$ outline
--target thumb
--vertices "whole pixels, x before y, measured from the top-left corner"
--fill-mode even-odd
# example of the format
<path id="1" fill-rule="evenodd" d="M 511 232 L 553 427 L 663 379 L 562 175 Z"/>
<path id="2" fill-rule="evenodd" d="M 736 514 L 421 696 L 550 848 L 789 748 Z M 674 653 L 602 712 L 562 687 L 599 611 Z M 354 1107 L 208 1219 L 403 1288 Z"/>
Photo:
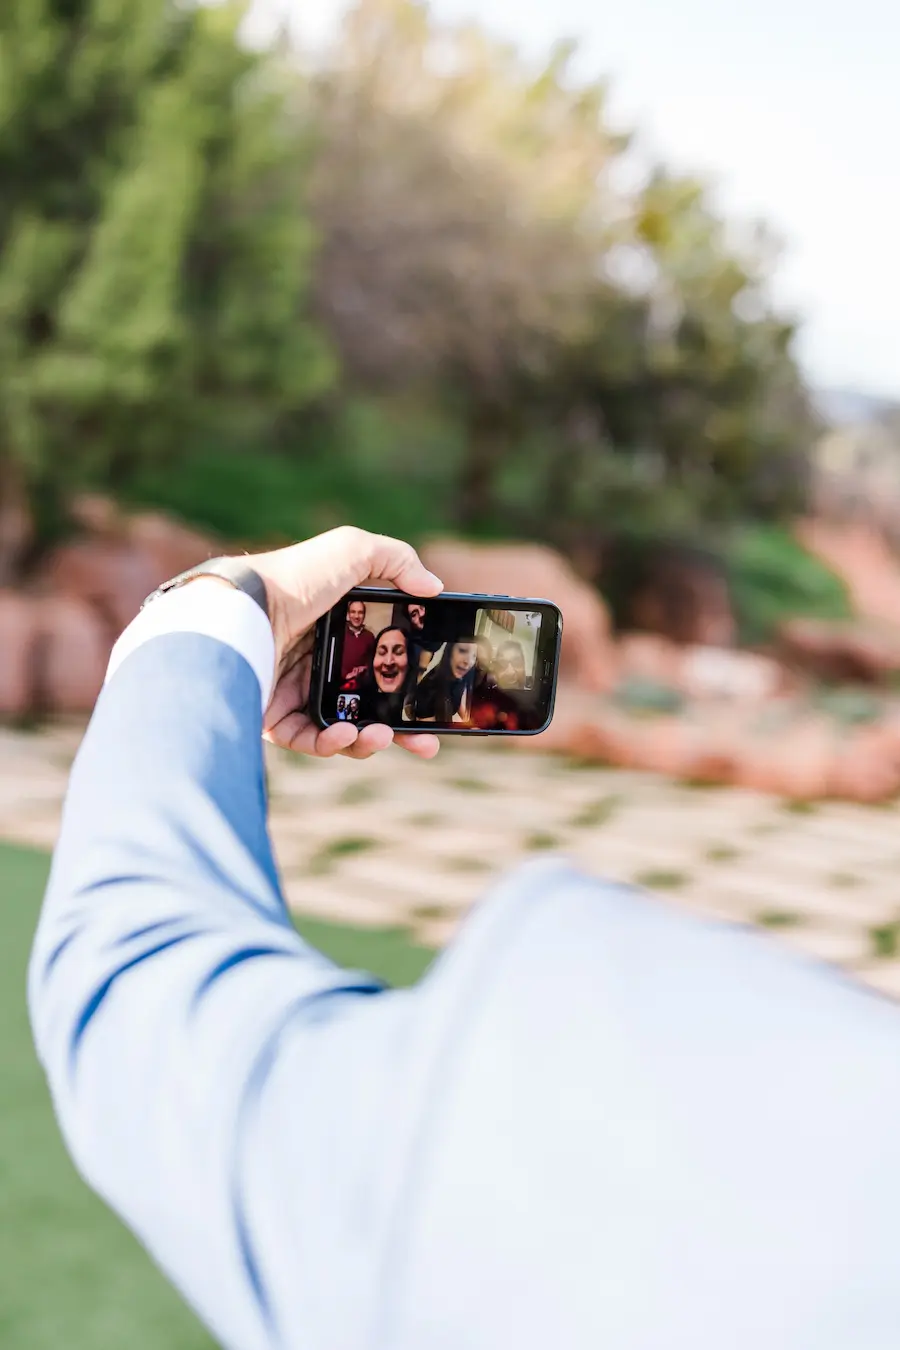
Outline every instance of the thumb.
<path id="1" fill-rule="evenodd" d="M 278 597 L 291 611 L 290 627 L 295 635 L 312 624 L 336 604 L 350 589 L 366 581 L 379 581 L 424 598 L 435 596 L 443 589 L 443 582 L 426 568 L 410 544 L 345 525 L 282 550 L 256 556 L 252 564 L 263 574 L 269 588 L 277 588 Z"/>

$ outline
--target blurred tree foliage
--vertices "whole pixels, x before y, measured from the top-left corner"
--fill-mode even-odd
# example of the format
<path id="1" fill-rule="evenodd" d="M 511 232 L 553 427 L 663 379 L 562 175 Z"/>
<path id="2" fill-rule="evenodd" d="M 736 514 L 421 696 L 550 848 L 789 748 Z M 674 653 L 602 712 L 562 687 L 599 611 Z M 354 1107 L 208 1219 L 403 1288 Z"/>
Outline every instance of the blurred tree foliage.
<path id="1" fill-rule="evenodd" d="M 302 501 L 296 527 L 345 515 L 387 528 L 444 526 L 541 536 L 583 556 L 610 530 L 688 532 L 749 516 L 776 515 L 802 498 L 813 418 L 792 354 L 793 327 L 768 298 L 775 248 L 763 229 L 738 232 L 721 219 L 704 184 L 666 172 L 637 175 L 631 138 L 611 123 L 606 85 L 577 77 L 572 44 L 558 46 L 539 70 L 473 25 L 441 24 L 420 0 L 357 0 L 330 49 L 313 57 L 282 42 L 256 53 L 240 42 L 242 8 L 169 0 L 3 0 L 0 30 L 0 478 L 26 487 L 47 530 L 70 486 L 89 478 L 231 528 L 254 501 L 248 534 L 288 531 L 302 474 L 319 506 Z"/>
<path id="2" fill-rule="evenodd" d="M 323 243 L 315 285 L 320 311 L 355 383 L 390 391 L 416 384 L 462 424 L 465 453 L 459 485 L 459 523 L 477 526 L 491 510 L 495 477 L 534 415 L 532 392 L 551 387 L 560 356 L 571 343 L 587 340 L 591 321 L 589 288 L 592 271 L 618 235 L 617 206 L 608 178 L 620 144 L 604 120 L 604 87 L 570 85 L 567 74 L 570 49 L 560 48 L 536 75 L 520 62 L 513 50 L 490 41 L 475 27 L 441 27 L 416 0 L 362 0 L 347 18 L 332 56 L 311 75 L 311 111 L 319 142 L 310 200 Z"/>
<path id="3" fill-rule="evenodd" d="M 199 432 L 240 428 L 248 445 L 266 442 L 282 419 L 321 393 L 334 375 L 327 345 L 304 309 L 314 239 L 302 204 L 307 148 L 287 126 L 277 67 L 238 43 L 239 8 L 195 8 L 168 0 L 4 0 L 0 15 L 0 465 L 6 484 L 22 483 L 39 510 L 41 530 L 52 528 L 64 491 L 88 475 L 117 486 L 148 460 L 170 453 Z"/>
<path id="4" fill-rule="evenodd" d="M 791 507 L 804 495 L 806 454 L 816 425 L 791 352 L 793 325 L 774 311 L 767 292 L 776 250 L 761 227 L 738 234 L 719 218 L 702 183 L 660 171 L 629 188 L 630 139 L 610 125 L 605 85 L 579 82 L 572 70 L 573 46 L 560 46 L 538 72 L 475 27 L 440 25 L 417 0 L 358 0 L 329 56 L 310 75 L 310 102 L 318 143 L 310 201 L 324 244 L 315 280 L 318 309 L 355 385 L 390 390 L 418 383 L 462 425 L 465 451 L 458 491 L 458 522 L 469 529 L 492 521 L 551 535 L 564 545 L 617 521 L 676 528 Z"/>

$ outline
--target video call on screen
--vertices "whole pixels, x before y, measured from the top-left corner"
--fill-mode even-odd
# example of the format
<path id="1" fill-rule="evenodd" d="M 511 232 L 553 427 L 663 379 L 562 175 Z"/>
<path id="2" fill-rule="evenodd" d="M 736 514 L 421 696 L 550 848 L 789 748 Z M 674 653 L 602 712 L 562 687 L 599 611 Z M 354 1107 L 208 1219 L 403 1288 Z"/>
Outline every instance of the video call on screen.
<path id="1" fill-rule="evenodd" d="M 336 719 L 358 722 L 469 727 L 486 730 L 525 730 L 539 726 L 537 663 L 540 645 L 541 613 L 524 609 L 490 609 L 455 600 L 376 602 L 351 599 L 344 607 L 330 683 L 336 692 Z"/>

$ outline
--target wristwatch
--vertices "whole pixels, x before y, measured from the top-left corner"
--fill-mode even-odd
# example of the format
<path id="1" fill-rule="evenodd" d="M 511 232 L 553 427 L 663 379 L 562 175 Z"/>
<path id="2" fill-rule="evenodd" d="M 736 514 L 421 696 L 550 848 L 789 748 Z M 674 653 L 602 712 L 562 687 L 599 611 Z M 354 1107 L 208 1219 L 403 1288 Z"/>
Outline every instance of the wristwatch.
<path id="1" fill-rule="evenodd" d="M 268 619 L 269 614 L 265 582 L 241 557 L 218 557 L 199 564 L 162 583 L 142 602 L 141 609 L 168 592 L 202 576 L 214 576 L 226 581 L 236 589 L 247 593 L 260 607 Z"/>

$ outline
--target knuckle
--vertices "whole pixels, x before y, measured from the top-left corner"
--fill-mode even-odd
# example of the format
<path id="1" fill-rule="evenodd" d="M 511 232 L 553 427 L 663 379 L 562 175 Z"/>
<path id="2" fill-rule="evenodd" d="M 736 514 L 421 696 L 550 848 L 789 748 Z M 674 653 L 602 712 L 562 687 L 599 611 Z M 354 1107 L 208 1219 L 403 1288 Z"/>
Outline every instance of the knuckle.
<path id="1" fill-rule="evenodd" d="M 359 527 L 350 524 L 337 527 L 335 534 L 338 539 L 350 547 L 357 547 L 363 544 L 368 538 L 368 534 Z"/>

